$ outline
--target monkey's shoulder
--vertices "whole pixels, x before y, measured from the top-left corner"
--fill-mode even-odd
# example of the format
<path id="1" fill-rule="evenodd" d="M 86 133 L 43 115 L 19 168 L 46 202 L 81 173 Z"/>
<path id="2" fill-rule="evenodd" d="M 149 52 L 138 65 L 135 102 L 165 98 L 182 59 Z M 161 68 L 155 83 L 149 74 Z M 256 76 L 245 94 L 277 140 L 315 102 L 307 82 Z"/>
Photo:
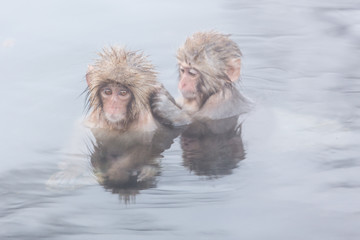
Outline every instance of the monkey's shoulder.
<path id="1" fill-rule="evenodd" d="M 214 120 L 220 119 L 224 119 L 239 115 L 244 114 L 250 111 L 251 107 L 251 101 L 247 98 L 241 94 L 241 93 L 238 89 L 234 87 L 235 88 L 225 88 L 209 97 L 195 117 L 198 118 L 206 118 Z"/>

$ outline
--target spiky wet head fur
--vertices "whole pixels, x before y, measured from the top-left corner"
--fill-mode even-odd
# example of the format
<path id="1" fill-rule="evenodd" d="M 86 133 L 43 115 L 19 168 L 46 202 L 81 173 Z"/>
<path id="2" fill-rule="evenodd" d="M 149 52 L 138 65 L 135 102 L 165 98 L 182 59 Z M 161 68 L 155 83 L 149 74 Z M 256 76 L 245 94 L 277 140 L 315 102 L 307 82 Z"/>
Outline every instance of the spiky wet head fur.
<path id="1" fill-rule="evenodd" d="M 88 105 L 91 112 L 97 112 L 100 116 L 102 105 L 100 95 L 100 91 L 103 86 L 108 83 L 118 83 L 128 88 L 131 92 L 133 97 L 128 108 L 127 117 L 128 121 L 136 120 L 139 117 L 140 111 L 150 111 L 149 100 L 151 94 L 155 92 L 160 85 L 156 80 L 157 75 L 152 64 L 149 62 L 143 54 L 137 51 L 129 51 L 124 48 L 116 47 L 104 48 L 103 51 L 98 54 L 100 56 L 87 74 L 87 79 L 89 79 L 88 96 Z"/>
<path id="2" fill-rule="evenodd" d="M 187 38 L 183 46 L 178 49 L 177 56 L 179 63 L 185 63 L 200 72 L 202 84 L 204 89 L 198 89 L 202 92 L 212 94 L 216 92 L 226 84 L 233 84 L 225 72 L 231 67 L 231 63 L 236 59 L 240 59 L 242 55 L 240 50 L 236 43 L 229 38 L 229 35 L 226 35 L 212 31 L 209 32 L 198 32 Z"/>

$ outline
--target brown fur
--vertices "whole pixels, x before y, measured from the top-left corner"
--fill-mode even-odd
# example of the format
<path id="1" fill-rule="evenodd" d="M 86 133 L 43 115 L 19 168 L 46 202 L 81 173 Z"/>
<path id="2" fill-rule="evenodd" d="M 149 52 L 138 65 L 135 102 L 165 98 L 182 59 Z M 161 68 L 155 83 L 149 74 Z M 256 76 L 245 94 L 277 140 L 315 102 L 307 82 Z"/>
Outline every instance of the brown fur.
<path id="1" fill-rule="evenodd" d="M 145 114 L 151 114 L 151 110 L 149 104 L 149 100 L 152 94 L 158 90 L 161 85 L 156 81 L 157 75 L 153 66 L 146 58 L 143 54 L 137 51 L 130 51 L 123 48 L 113 46 L 105 49 L 99 53 L 100 58 L 97 59 L 95 63 L 89 70 L 86 77 L 88 81 L 88 105 L 90 113 L 89 121 L 98 125 L 104 128 L 126 128 L 124 130 L 129 127 L 130 123 L 136 121 L 147 121 Z M 102 113 L 102 105 L 100 95 L 100 91 L 104 84 L 112 82 L 118 83 L 128 88 L 132 94 L 132 99 L 128 107 L 126 122 L 118 123 L 123 126 L 113 126 L 114 124 L 107 122 Z M 141 112 L 144 113 L 141 117 Z"/>
<path id="2" fill-rule="evenodd" d="M 178 88 L 183 96 L 178 99 L 177 105 L 168 100 L 164 94 L 158 94 L 154 99 L 152 105 L 154 113 L 169 122 L 174 126 L 180 126 L 191 122 L 223 119 L 238 116 L 249 111 L 252 105 L 250 100 L 241 94 L 237 85 L 240 77 L 241 63 L 241 52 L 237 44 L 226 35 L 212 31 L 208 32 L 198 32 L 187 38 L 184 44 L 177 50 L 177 57 L 179 68 L 179 79 Z M 196 70 L 191 73 L 192 69 Z"/>
<path id="3" fill-rule="evenodd" d="M 177 56 L 179 63 L 185 63 L 199 71 L 201 75 L 201 83 L 199 91 L 210 95 L 215 93 L 226 85 L 231 85 L 233 84 L 227 74 L 228 69 L 233 67 L 234 60 L 238 60 L 238 64 L 240 64 L 240 59 L 242 55 L 240 50 L 236 43 L 230 39 L 228 35 L 226 35 L 212 31 L 208 32 L 199 32 L 192 35 L 191 37 L 187 38 L 183 46 L 178 49 Z"/>

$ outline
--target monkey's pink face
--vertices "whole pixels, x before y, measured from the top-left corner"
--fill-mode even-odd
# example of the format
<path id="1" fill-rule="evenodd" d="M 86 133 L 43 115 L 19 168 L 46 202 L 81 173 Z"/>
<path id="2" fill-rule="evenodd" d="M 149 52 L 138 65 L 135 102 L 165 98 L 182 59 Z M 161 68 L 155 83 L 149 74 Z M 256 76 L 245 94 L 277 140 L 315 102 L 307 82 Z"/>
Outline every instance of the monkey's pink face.
<path id="1" fill-rule="evenodd" d="M 185 99 L 195 99 L 198 94 L 197 93 L 197 87 L 198 81 L 200 77 L 200 73 L 195 69 L 184 63 L 179 63 L 180 80 L 178 85 L 178 89 L 179 89 Z"/>
<path id="2" fill-rule="evenodd" d="M 131 92 L 126 88 L 119 85 L 113 84 L 108 84 L 103 87 L 100 91 L 101 98 L 103 106 L 104 115 L 107 120 L 112 123 L 116 123 L 126 119 L 126 117 L 128 106 L 131 100 L 132 96 Z"/>

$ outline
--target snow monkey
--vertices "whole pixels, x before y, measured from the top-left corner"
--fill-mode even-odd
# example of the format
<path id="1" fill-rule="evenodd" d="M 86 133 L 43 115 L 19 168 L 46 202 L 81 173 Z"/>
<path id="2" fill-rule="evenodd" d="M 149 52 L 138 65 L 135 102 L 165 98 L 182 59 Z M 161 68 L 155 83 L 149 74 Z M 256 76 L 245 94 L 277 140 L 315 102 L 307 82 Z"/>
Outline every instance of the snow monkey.
<path id="1" fill-rule="evenodd" d="M 102 174 L 106 179 L 107 185 L 127 185 L 128 181 L 134 180 L 134 175 L 128 174 L 131 172 L 135 173 L 136 182 L 141 182 L 144 177 L 147 178 L 149 171 L 148 163 L 154 156 L 158 156 L 165 148 L 158 148 L 156 144 L 162 143 L 162 145 L 167 146 L 177 134 L 167 129 L 162 127 L 161 120 L 153 117 L 150 104 L 153 95 L 158 92 L 168 93 L 156 79 L 156 73 L 152 64 L 140 52 L 130 51 L 116 47 L 112 47 L 100 53 L 100 57 L 93 66 L 89 67 L 86 77 L 88 86 L 88 105 L 90 109 L 90 113 L 87 122 L 97 142 L 95 149 L 102 152 L 99 166 L 103 165 L 106 161 L 106 172 L 103 168 Z M 93 165 L 100 161 L 92 161 Z M 161 149 L 156 151 L 153 149 Z"/>
<path id="2" fill-rule="evenodd" d="M 88 88 L 88 105 L 90 112 L 87 121 L 91 128 L 101 128 L 124 131 L 129 130 L 152 130 L 156 129 L 158 123 L 153 117 L 151 111 L 149 102 L 152 95 L 163 87 L 156 80 L 156 73 L 152 64 L 147 60 L 143 54 L 135 51 L 129 51 L 125 49 L 117 47 L 111 47 L 98 54 L 100 57 L 93 65 L 89 67 L 86 77 Z"/>
<path id="3" fill-rule="evenodd" d="M 77 127 L 69 147 L 64 149 L 65 155 L 59 165 L 60 171 L 54 174 L 48 181 L 48 185 L 52 187 L 68 187 L 72 188 L 74 184 L 79 185 L 86 183 L 92 184 L 97 181 L 101 184 L 113 187 L 123 187 L 130 184 L 133 188 L 134 183 L 142 183 L 152 178 L 157 174 L 156 159 L 160 157 L 160 153 L 171 145 L 173 139 L 179 134 L 176 130 L 164 127 L 160 120 L 154 118 L 150 106 L 150 102 L 154 94 L 160 92 L 172 99 L 161 84 L 156 80 L 157 76 L 153 66 L 141 52 L 131 51 L 118 47 L 110 47 L 103 50 L 93 65 L 89 66 L 86 78 L 88 87 L 86 91 L 87 97 L 88 115 Z"/>
<path id="4" fill-rule="evenodd" d="M 186 115 L 190 118 L 192 122 L 205 119 L 214 120 L 223 119 L 239 115 L 248 111 L 250 106 L 250 102 L 239 91 L 236 86 L 239 81 L 241 65 L 241 52 L 237 44 L 226 35 L 211 31 L 209 32 L 198 32 L 187 38 L 185 42 L 177 51 L 177 57 L 179 73 L 179 77 L 178 88 L 182 96 L 178 102 L 181 110 L 167 100 L 165 95 L 158 94 L 152 104 L 154 112 L 158 115 L 169 120 L 176 125 L 180 115 Z"/>

